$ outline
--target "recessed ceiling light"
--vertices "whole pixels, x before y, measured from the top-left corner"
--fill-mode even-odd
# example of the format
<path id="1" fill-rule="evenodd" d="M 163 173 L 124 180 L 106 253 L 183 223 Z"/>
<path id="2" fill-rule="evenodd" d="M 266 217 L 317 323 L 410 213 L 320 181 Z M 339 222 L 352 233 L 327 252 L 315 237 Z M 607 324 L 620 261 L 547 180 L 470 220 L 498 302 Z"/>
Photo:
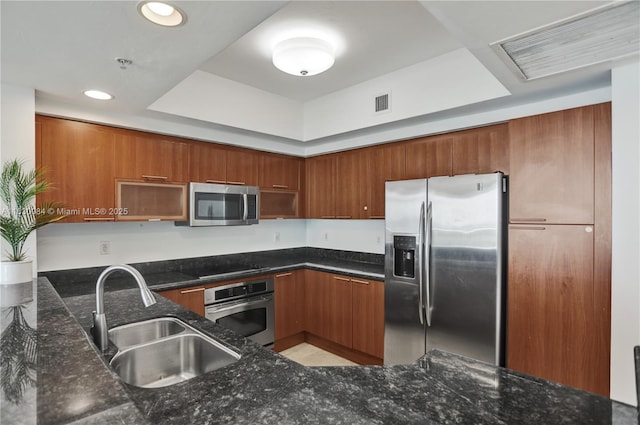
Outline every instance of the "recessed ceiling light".
<path id="1" fill-rule="evenodd" d="M 88 97 L 95 99 L 102 100 L 109 100 L 114 99 L 112 95 L 103 91 L 97 90 L 86 90 L 82 93 Z"/>
<path id="2" fill-rule="evenodd" d="M 283 72 L 293 75 L 300 76 L 310 76 L 318 74 L 325 71 L 331 67 L 335 63 L 334 50 L 332 45 L 326 41 L 318 38 L 306 37 L 298 37 L 282 41 L 275 46 L 273 50 L 272 60 L 274 65 Z"/>
<path id="3" fill-rule="evenodd" d="M 182 25 L 186 20 L 186 15 L 181 10 L 176 7 L 164 2 L 150 1 L 143 1 L 138 4 L 138 10 L 140 14 L 148 20 L 156 24 L 163 26 L 169 26 L 169 27 Z"/>

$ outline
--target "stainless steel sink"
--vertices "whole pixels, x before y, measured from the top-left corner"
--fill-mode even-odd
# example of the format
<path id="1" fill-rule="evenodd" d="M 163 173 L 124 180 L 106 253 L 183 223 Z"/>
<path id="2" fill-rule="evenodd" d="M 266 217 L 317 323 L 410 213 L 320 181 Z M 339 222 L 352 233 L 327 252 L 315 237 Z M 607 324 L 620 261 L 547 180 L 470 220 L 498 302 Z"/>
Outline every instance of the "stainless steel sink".
<path id="1" fill-rule="evenodd" d="M 178 319 L 166 317 L 121 326 L 108 332 L 113 342 L 119 350 L 110 362 L 110 367 L 127 383 L 134 386 L 149 388 L 163 387 L 185 381 L 236 362 L 241 356 L 221 343 L 205 335 Z"/>
<path id="2" fill-rule="evenodd" d="M 180 320 L 170 317 L 163 317 L 154 319 L 123 325 L 113 328 L 108 331 L 108 338 L 119 350 L 123 350 L 128 347 L 141 344 L 169 336 L 185 332 L 187 329 Z"/>

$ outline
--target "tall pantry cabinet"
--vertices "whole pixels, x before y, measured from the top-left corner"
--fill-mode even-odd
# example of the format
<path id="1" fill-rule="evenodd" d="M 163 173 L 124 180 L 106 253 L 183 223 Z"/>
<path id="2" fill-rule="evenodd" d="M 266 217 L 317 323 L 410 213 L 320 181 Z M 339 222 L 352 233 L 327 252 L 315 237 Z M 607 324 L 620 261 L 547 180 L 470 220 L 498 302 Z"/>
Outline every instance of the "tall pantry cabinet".
<path id="1" fill-rule="evenodd" d="M 510 145 L 510 191 L 509 260 L 507 316 L 507 367 L 602 395 L 609 395 L 610 300 L 611 123 L 610 104 L 599 104 L 509 121 Z"/>

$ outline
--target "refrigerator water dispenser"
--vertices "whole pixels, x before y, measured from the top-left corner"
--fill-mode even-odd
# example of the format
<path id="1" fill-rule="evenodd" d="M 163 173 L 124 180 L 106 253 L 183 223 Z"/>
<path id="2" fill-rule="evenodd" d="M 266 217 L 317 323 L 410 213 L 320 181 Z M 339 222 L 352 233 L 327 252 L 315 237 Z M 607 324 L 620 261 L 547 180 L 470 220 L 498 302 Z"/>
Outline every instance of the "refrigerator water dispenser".
<path id="1" fill-rule="evenodd" d="M 394 275 L 400 277 L 415 278 L 415 265 L 416 243 L 416 236 L 393 236 L 394 262 Z"/>

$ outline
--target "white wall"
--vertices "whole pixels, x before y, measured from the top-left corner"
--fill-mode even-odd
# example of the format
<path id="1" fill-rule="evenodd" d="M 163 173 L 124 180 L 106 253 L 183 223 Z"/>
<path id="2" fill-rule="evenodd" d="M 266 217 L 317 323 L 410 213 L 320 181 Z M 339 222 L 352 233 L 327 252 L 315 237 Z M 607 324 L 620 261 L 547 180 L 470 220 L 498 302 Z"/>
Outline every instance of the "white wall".
<path id="1" fill-rule="evenodd" d="M 384 220 L 307 220 L 306 225 L 306 245 L 312 247 L 362 252 L 380 254 L 384 254 L 384 243 L 385 233 Z"/>
<path id="2" fill-rule="evenodd" d="M 35 168 L 35 121 L 34 117 L 35 107 L 34 89 L 25 88 L 2 84 L 0 88 L 1 109 L 0 120 L 0 159 L 2 163 L 17 158 L 23 160 L 27 169 Z M 33 259 L 34 267 L 34 276 L 36 275 L 37 265 L 36 238 L 35 232 L 27 240 L 24 247 L 29 258 Z M 8 247 L 6 241 L 2 240 L 2 254 Z"/>
<path id="3" fill-rule="evenodd" d="M 125 223 L 60 223 L 39 229 L 38 236 L 39 271 L 45 271 L 107 265 L 119 263 L 131 263 L 195 257 L 288 248 L 305 246 L 305 220 L 262 220 L 259 224 L 247 226 L 211 227 L 192 228 L 175 226 L 172 222 Z M 101 241 L 108 241 L 110 245 L 110 254 L 101 256 L 99 247 Z"/>
<path id="4" fill-rule="evenodd" d="M 612 271 L 611 398 L 633 405 L 637 405 L 634 378 L 633 345 L 640 345 L 640 119 L 640 64 L 637 63 L 614 69 L 612 73 L 612 122 L 613 126 L 612 175 Z"/>

